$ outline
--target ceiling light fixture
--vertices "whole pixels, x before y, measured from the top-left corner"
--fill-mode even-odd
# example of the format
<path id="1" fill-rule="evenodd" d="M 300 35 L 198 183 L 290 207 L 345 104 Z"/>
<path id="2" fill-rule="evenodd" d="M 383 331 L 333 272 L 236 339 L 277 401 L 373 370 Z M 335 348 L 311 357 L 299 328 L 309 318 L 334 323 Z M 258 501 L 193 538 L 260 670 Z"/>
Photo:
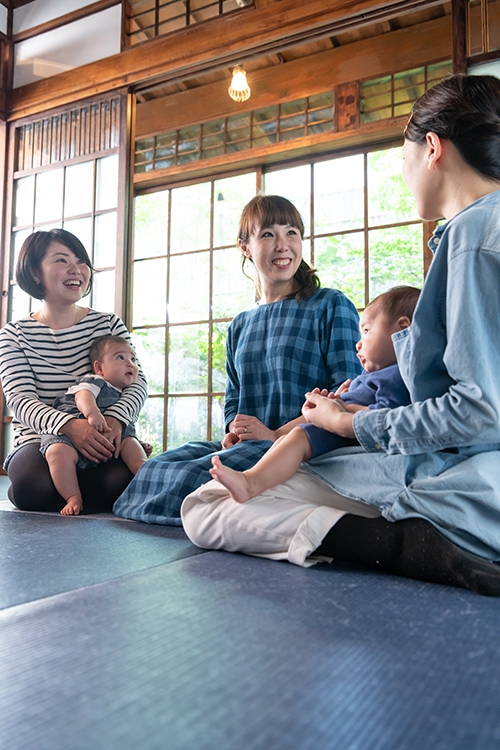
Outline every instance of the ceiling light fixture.
<path id="1" fill-rule="evenodd" d="M 246 73 L 244 69 L 240 64 L 234 67 L 232 74 L 232 80 L 228 92 L 230 97 L 237 102 L 245 102 L 250 98 L 251 90 L 246 77 Z"/>

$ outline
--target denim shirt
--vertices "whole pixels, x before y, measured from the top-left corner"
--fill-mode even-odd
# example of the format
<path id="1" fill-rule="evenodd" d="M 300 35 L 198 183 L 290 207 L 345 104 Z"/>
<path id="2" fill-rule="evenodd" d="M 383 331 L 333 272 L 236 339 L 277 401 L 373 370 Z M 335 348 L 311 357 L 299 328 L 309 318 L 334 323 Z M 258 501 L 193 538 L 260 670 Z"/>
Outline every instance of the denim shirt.
<path id="1" fill-rule="evenodd" d="M 415 311 L 411 327 L 395 334 L 393 339 L 401 374 L 410 393 L 412 404 L 405 407 L 375 412 L 360 411 L 355 414 L 353 424 L 357 439 L 365 450 L 412 455 L 451 449 L 456 453 L 468 456 L 500 448 L 500 191 L 495 191 L 476 201 L 437 229 L 429 244 L 435 254 Z"/>

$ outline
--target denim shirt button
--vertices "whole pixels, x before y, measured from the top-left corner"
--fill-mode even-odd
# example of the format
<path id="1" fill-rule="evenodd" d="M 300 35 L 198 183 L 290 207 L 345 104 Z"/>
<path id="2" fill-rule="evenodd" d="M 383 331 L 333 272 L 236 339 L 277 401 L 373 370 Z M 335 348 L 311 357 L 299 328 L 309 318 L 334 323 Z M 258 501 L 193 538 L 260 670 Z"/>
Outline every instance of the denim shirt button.
<path id="1" fill-rule="evenodd" d="M 377 451 L 380 450 L 381 450 L 381 448 L 380 444 L 376 442 L 375 444 L 374 442 L 374 447 Z"/>

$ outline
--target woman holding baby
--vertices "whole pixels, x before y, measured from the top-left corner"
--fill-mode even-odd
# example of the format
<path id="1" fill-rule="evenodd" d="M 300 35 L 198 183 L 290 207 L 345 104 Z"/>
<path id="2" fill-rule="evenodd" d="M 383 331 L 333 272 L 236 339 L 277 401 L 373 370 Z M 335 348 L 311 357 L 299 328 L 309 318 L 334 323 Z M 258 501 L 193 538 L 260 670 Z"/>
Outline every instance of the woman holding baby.
<path id="1" fill-rule="evenodd" d="M 16 270 L 16 281 L 27 294 L 42 301 L 40 309 L 24 319 L 7 324 L 0 332 L 0 376 L 7 403 L 13 412 L 14 446 L 4 465 L 10 478 L 9 498 L 18 509 L 37 511 L 61 511 L 65 502 L 52 483 L 46 461 L 40 452 L 41 435 L 66 436 L 82 456 L 96 465 L 85 471 L 78 470 L 78 478 L 86 509 L 111 511 L 112 504 L 130 481 L 133 475 L 119 457 L 123 427 L 136 420 L 147 394 L 145 377 L 140 371 L 136 381 L 124 390 L 117 402 L 105 410 L 106 432 L 95 429 L 87 421 L 53 408 L 53 401 L 79 378 L 90 371 L 89 350 L 94 339 L 108 335 L 121 336 L 130 342 L 130 336 L 123 322 L 114 313 L 100 313 L 77 303 L 92 290 L 92 265 L 86 250 L 76 236 L 62 229 L 54 229 L 47 232 L 36 232 L 26 239 L 21 249 Z"/>
<path id="2" fill-rule="evenodd" d="M 420 216 L 427 221 L 445 218 L 429 243 L 435 254 L 410 326 L 392 336 L 399 366 L 412 402 L 394 409 L 366 410 L 349 413 L 336 401 L 318 393 L 308 393 L 304 419 L 345 438 L 356 438 L 360 445 L 316 458 L 291 480 L 243 503 L 235 502 L 226 488 L 213 480 L 185 498 L 181 514 L 187 534 L 199 546 L 286 560 L 305 566 L 324 560 L 340 559 L 395 574 L 467 588 L 487 595 L 500 596 L 500 488 L 500 295 L 500 80 L 491 76 L 451 76 L 428 91 L 415 104 L 405 130 L 403 176 L 415 198 Z"/>

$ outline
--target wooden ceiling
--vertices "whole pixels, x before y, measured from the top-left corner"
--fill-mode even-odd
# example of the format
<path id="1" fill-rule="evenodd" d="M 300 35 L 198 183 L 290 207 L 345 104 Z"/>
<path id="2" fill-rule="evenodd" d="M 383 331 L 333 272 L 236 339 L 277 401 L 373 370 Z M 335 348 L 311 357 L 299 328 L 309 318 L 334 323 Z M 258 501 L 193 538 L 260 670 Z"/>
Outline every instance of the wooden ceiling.
<path id="1" fill-rule="evenodd" d="M 55 109 L 77 100 L 127 88 L 137 95 L 139 104 L 206 86 L 225 84 L 230 78 L 233 65 L 242 62 L 249 73 L 262 75 L 267 70 L 330 52 L 350 49 L 349 45 L 369 42 L 372 37 L 379 48 L 382 38 L 414 30 L 418 37 L 428 23 L 443 21 L 451 31 L 451 0 L 306 0 L 255 0 L 255 5 L 210 21 L 194 24 L 182 30 L 125 48 L 118 54 L 7 92 L 5 111 L 10 121 L 45 111 L 49 100 Z M 408 54 L 408 68 L 412 68 L 412 58 Z M 363 77 L 370 77 L 369 64 Z M 442 51 L 436 58 L 443 59 Z M 366 60 L 371 58 L 368 50 Z"/>
<path id="2" fill-rule="evenodd" d="M 354 23 L 348 28 L 337 33 L 295 46 L 286 45 L 269 55 L 248 58 L 241 61 L 249 74 L 313 55 L 324 51 L 343 46 L 365 39 L 376 37 L 442 17 L 451 15 L 451 1 L 444 2 L 428 2 L 426 7 L 415 10 L 409 9 L 388 20 L 364 24 L 360 18 L 359 24 Z M 223 81 L 230 81 L 233 67 L 222 67 L 208 73 L 169 83 L 162 83 L 147 87 L 137 87 L 137 101 L 141 102 L 169 96 L 176 93 Z"/>

